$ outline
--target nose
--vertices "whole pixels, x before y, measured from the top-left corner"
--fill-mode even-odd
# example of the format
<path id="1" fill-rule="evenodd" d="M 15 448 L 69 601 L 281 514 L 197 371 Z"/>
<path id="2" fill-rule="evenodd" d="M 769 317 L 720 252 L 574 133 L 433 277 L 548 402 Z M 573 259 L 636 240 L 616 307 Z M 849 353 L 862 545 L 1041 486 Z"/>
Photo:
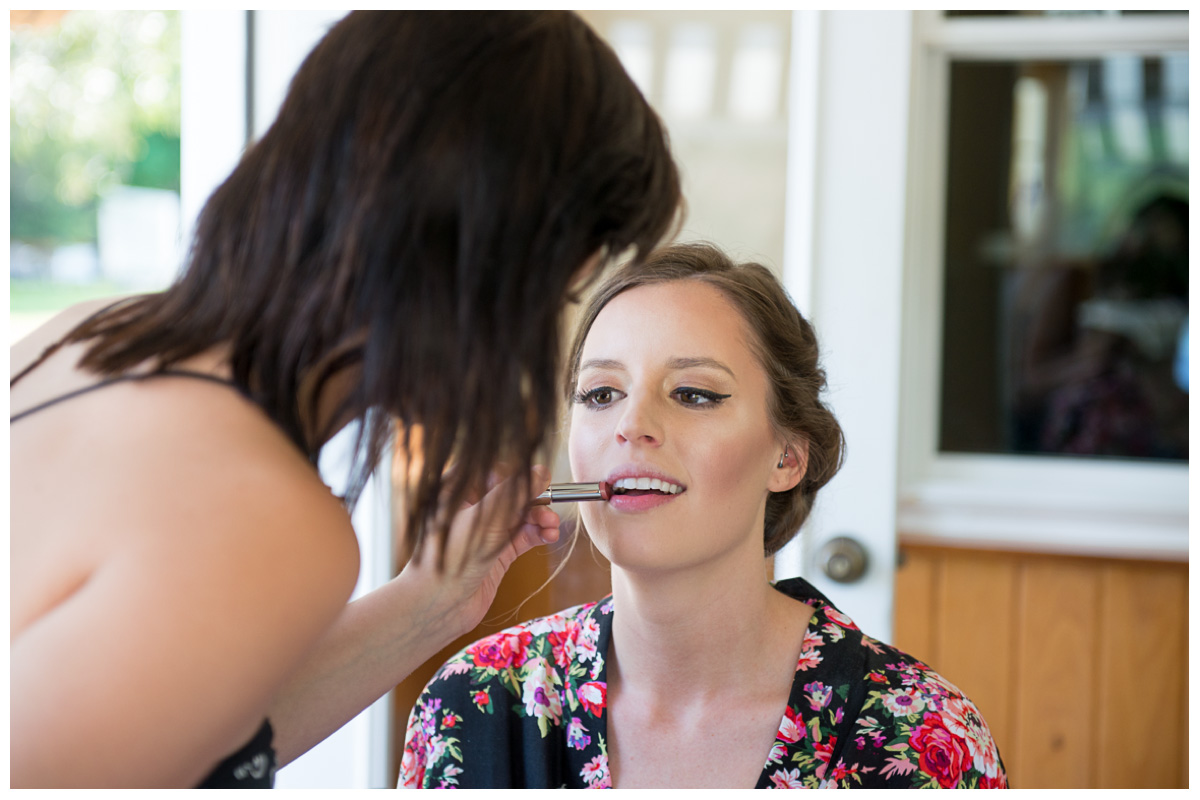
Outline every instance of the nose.
<path id="1" fill-rule="evenodd" d="M 637 443 L 653 446 L 661 445 L 663 438 L 663 430 L 656 408 L 651 400 L 639 398 L 631 394 L 622 405 L 622 412 L 616 427 L 616 438 L 619 443 Z"/>

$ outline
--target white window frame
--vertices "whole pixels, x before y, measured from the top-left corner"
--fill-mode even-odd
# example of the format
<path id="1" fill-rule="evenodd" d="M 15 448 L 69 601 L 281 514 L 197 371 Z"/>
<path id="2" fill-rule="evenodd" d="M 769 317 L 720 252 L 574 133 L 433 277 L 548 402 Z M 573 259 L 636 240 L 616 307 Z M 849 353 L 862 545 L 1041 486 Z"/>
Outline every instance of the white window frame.
<path id="1" fill-rule="evenodd" d="M 898 529 L 903 542 L 1008 550 L 1037 551 L 1125 558 L 1186 561 L 1188 556 L 1188 464 L 1094 460 L 1059 457 L 977 455 L 937 452 L 940 399 L 943 253 L 949 73 L 951 60 L 1083 59 L 1121 52 L 1151 55 L 1188 50 L 1188 14 L 1153 16 L 946 18 L 942 12 L 923 11 L 914 15 L 911 131 L 902 359 Z"/>

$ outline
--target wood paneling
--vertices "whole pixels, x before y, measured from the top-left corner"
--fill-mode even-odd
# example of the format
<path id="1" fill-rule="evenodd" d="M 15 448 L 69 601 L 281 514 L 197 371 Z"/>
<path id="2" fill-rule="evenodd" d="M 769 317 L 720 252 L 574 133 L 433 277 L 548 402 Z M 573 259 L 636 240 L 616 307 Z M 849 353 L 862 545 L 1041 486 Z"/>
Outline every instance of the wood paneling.
<path id="1" fill-rule="evenodd" d="M 930 665 L 938 663 L 940 654 L 936 647 L 937 631 L 934 598 L 938 591 L 941 562 L 940 555 L 921 550 L 905 549 L 895 576 L 896 607 L 904 609 L 904 613 L 895 615 L 893 645 Z"/>
<path id="2" fill-rule="evenodd" d="M 1013 762 L 1014 783 L 1024 788 L 1095 788 L 1095 755 L 1090 738 L 1096 721 L 1094 705 L 1099 584 L 1097 570 L 1071 563 L 1036 561 L 1024 565 L 1018 599 L 1017 664 L 1014 688 L 1016 692 Z"/>
<path id="3" fill-rule="evenodd" d="M 902 545 L 903 559 L 896 577 L 896 645 L 931 664 L 977 703 L 992 730 L 1014 786 L 1021 788 L 1131 788 L 1186 787 L 1188 778 L 1188 564 L 1128 561 L 1025 553 L 1003 553 Z"/>
<path id="4" fill-rule="evenodd" d="M 1016 668 L 1016 649 L 1015 600 L 1019 565 L 1015 559 L 1001 556 L 981 559 L 971 555 L 950 553 L 943 558 L 940 583 L 935 590 L 936 608 L 941 609 L 935 642 L 939 660 L 933 666 L 964 692 L 978 707 L 992 732 L 1002 755 L 1012 751 L 1015 745 L 1012 716 L 1014 699 L 1010 677 Z"/>
<path id="5" fill-rule="evenodd" d="M 1168 572 L 1138 564 L 1114 564 L 1105 566 L 1100 573 L 1101 658 L 1098 663 L 1099 694 L 1097 736 L 1097 772 L 1099 785 L 1115 788 L 1167 788 L 1179 786 L 1185 770 L 1186 751 L 1173 745 L 1165 731 L 1178 731 L 1186 715 L 1187 649 L 1187 574 L 1179 571 Z"/>

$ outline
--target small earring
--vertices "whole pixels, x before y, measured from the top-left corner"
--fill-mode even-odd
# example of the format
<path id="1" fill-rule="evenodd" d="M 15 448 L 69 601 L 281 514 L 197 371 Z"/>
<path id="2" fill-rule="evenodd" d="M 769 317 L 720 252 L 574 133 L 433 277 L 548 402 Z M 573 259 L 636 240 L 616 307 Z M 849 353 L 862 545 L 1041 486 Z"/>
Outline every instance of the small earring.
<path id="1" fill-rule="evenodd" d="M 778 468 L 784 468 L 784 463 L 787 457 L 788 453 L 788 448 L 785 444 L 785 450 L 778 464 Z"/>

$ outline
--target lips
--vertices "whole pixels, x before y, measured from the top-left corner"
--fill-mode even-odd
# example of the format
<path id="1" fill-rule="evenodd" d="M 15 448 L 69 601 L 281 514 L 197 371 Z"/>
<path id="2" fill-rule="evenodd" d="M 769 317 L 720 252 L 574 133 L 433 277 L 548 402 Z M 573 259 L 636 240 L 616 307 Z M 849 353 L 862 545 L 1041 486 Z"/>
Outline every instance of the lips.
<path id="1" fill-rule="evenodd" d="M 627 467 L 613 473 L 607 481 L 613 486 L 613 493 L 608 505 L 620 511 L 642 511 L 651 509 L 673 501 L 686 491 L 686 487 L 678 480 L 652 469 L 643 467 Z"/>

